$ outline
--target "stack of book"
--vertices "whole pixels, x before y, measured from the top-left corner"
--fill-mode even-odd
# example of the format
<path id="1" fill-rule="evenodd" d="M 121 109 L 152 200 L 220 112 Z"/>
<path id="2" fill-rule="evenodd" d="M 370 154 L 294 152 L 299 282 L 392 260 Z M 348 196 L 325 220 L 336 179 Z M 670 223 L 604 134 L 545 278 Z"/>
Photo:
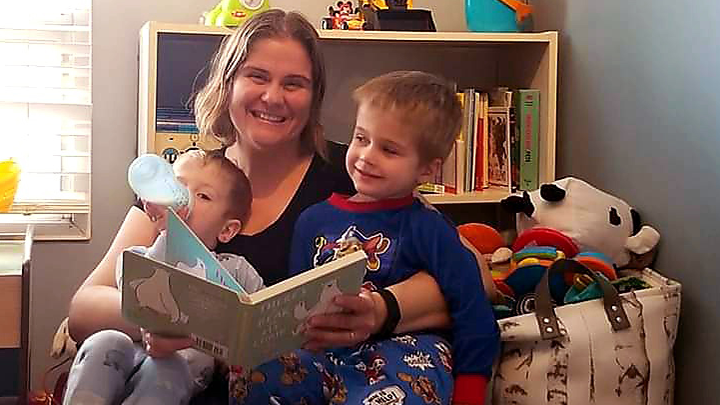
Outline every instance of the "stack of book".
<path id="1" fill-rule="evenodd" d="M 457 93 L 463 109 L 463 125 L 452 150 L 433 182 L 422 184 L 419 188 L 420 192 L 458 194 L 480 191 L 490 188 L 506 189 L 510 192 L 521 190 L 533 190 L 539 187 L 539 123 L 540 95 L 539 90 L 531 89 L 510 90 L 504 86 L 486 92 L 470 88 Z"/>

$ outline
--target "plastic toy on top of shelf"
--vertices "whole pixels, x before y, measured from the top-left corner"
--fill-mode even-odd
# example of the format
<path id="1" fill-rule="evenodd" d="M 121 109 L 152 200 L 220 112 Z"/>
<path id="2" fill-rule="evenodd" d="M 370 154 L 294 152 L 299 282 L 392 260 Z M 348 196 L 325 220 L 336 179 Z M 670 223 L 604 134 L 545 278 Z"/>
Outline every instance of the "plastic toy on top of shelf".
<path id="1" fill-rule="evenodd" d="M 248 18 L 255 13 L 270 9 L 269 0 L 221 0 L 214 8 L 207 12 L 203 13 L 203 21 L 204 25 L 213 26 L 217 26 L 236 27 L 240 25 Z"/>
<path id="2" fill-rule="evenodd" d="M 465 10 L 467 26 L 471 31 L 484 32 L 513 32 L 530 31 L 532 24 L 532 15 L 533 9 L 531 5 L 527 4 L 527 0 L 465 0 Z"/>
<path id="3" fill-rule="evenodd" d="M 328 6 L 328 15 L 321 19 L 321 29 L 360 30 L 420 31 L 435 31 L 435 27 L 430 10 L 424 10 L 412 9 L 412 0 L 358 0 L 358 7 L 353 8 L 353 2 L 340 0 L 333 6 Z"/>
<path id="4" fill-rule="evenodd" d="M 321 29 L 327 29 L 358 30 L 364 29 L 365 19 L 360 7 L 354 8 L 354 10 L 352 1 L 343 1 L 341 0 L 337 2 L 335 6 L 332 5 L 328 7 L 328 15 L 322 18 L 321 23 Z"/>

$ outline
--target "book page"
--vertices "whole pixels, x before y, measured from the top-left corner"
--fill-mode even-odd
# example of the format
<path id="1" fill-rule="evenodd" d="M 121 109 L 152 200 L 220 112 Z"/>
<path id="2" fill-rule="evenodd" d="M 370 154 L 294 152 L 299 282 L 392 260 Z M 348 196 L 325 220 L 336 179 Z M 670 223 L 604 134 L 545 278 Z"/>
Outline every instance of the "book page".
<path id="1" fill-rule="evenodd" d="M 252 304 L 243 308 L 245 323 L 249 330 L 240 332 L 245 335 L 239 337 L 238 352 L 232 354 L 238 356 L 240 365 L 251 367 L 258 365 L 278 356 L 299 348 L 307 340 L 303 333 L 306 328 L 305 322 L 315 314 L 336 312 L 341 309 L 333 303 L 333 298 L 339 294 L 359 294 L 364 277 L 367 264 L 367 257 L 362 250 L 299 274 L 249 296 Z M 245 310 L 251 306 L 253 310 Z"/>
<path id="2" fill-rule="evenodd" d="M 168 209 L 167 233 L 166 262 L 171 265 L 205 279 L 224 286 L 236 292 L 247 295 L 244 289 L 218 261 L 199 239 L 177 215 L 172 209 Z"/>

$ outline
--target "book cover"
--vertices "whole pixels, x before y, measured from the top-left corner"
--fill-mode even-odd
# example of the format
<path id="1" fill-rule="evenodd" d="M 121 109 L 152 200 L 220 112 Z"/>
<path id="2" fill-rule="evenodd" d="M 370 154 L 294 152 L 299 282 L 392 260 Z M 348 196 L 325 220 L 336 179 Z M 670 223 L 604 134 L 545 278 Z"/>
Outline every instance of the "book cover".
<path id="1" fill-rule="evenodd" d="M 232 283 L 226 282 L 229 275 L 200 241 L 179 219 L 175 218 L 183 229 L 179 235 L 175 233 L 179 228 L 168 228 L 168 252 L 165 262 L 160 262 L 127 250 L 122 253 L 122 313 L 125 318 L 151 332 L 172 336 L 191 336 L 196 348 L 230 364 L 251 368 L 291 351 L 300 348 L 305 341 L 303 333 L 305 322 L 313 314 L 336 312 L 340 309 L 332 303 L 332 298 L 341 293 L 358 294 L 367 268 L 365 252 L 358 251 L 326 264 L 304 272 L 252 294 L 232 288 Z M 185 245 L 182 255 L 175 251 L 170 255 L 171 243 L 175 246 Z M 183 260 L 171 263 L 182 256 Z"/>
<path id="2" fill-rule="evenodd" d="M 520 190 L 532 191 L 539 187 L 539 116 L 540 93 L 539 90 L 531 89 L 522 89 L 517 91 L 516 104 L 520 149 L 519 176 L 520 180 L 519 184 Z"/>
<path id="3" fill-rule="evenodd" d="M 488 146 L 489 150 L 488 155 L 488 175 L 490 185 L 506 188 L 511 192 L 512 188 L 511 120 L 512 98 L 512 92 L 506 87 L 495 87 L 489 94 L 488 125 Z"/>
<path id="4" fill-rule="evenodd" d="M 510 161 L 511 173 L 510 177 L 512 192 L 516 192 L 519 188 L 520 182 L 520 151 L 521 147 L 520 142 L 520 129 L 517 120 L 516 108 L 511 106 L 509 113 L 510 152 Z"/>
<path id="5" fill-rule="evenodd" d="M 490 107 L 488 114 L 488 178 L 490 186 L 510 187 L 511 164 L 510 161 L 510 144 L 509 109 L 506 107 Z"/>
<path id="6" fill-rule="evenodd" d="M 441 173 L 441 180 L 442 188 L 444 193 L 457 194 L 464 192 L 465 170 L 465 151 L 466 125 L 465 95 L 464 92 L 458 92 L 456 95 L 463 110 L 463 123 L 450 153 L 443 163 Z"/>
<path id="7" fill-rule="evenodd" d="M 472 88 L 464 90 L 464 117 L 465 151 L 465 164 L 464 187 L 463 191 L 470 191 L 474 190 L 475 176 L 474 178 L 475 166 L 475 129 L 477 124 L 475 114 L 476 90 Z"/>
<path id="8" fill-rule="evenodd" d="M 488 107 L 489 101 L 487 93 L 482 92 L 478 92 L 476 104 L 476 112 L 477 124 L 475 130 L 476 143 L 475 170 L 475 190 L 480 191 L 488 187 Z"/>

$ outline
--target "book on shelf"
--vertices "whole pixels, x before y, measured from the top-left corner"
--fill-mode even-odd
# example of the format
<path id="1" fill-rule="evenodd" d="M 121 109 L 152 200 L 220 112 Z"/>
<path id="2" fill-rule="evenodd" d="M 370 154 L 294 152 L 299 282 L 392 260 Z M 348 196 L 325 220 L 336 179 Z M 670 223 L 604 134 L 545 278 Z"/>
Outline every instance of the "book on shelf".
<path id="1" fill-rule="evenodd" d="M 496 186 L 509 189 L 507 191 L 512 191 L 511 121 L 512 93 L 507 88 L 495 88 L 490 94 L 490 105 L 488 111 L 488 181 L 491 186 Z"/>
<path id="2" fill-rule="evenodd" d="M 434 184 L 422 184 L 419 190 L 429 193 L 434 193 L 442 190 L 442 193 L 455 194 L 461 194 L 465 192 L 466 152 L 465 141 L 467 137 L 466 133 L 465 102 L 465 92 L 457 92 L 456 95 L 460 103 L 463 110 L 463 123 L 448 157 L 444 161 L 441 169 L 439 178 L 435 180 Z"/>
<path id="3" fill-rule="evenodd" d="M 172 336 L 190 336 L 194 342 L 194 347 L 233 365 L 251 368 L 298 348 L 306 341 L 303 332 L 306 320 L 312 315 L 340 311 L 332 302 L 332 298 L 341 293 L 355 294 L 359 293 L 366 269 L 366 256 L 361 250 L 326 264 L 299 274 L 252 294 L 246 293 L 214 256 L 175 213 L 169 209 L 167 232 L 167 244 L 165 260 L 161 262 L 127 250 L 122 253 L 122 313 L 125 318 L 151 332 Z"/>
<path id="4" fill-rule="evenodd" d="M 519 190 L 520 178 L 520 148 L 521 150 L 520 141 L 520 130 L 517 124 L 517 116 L 514 104 L 509 111 L 510 142 L 510 170 L 511 168 L 510 180 L 512 192 Z M 515 94 L 513 91 L 513 98 Z"/>
<path id="5" fill-rule="evenodd" d="M 539 120 L 540 110 L 540 91 L 536 89 L 521 89 L 515 91 L 515 107 L 517 119 L 517 131 L 519 135 L 519 189 L 530 191 L 539 188 L 539 134 L 540 124 Z"/>
<path id="6" fill-rule="evenodd" d="M 475 174 L 476 139 L 475 135 L 477 126 L 476 115 L 476 104 L 478 100 L 477 91 L 472 88 L 464 89 L 463 122 L 465 146 L 465 166 L 464 187 L 465 192 L 474 190 L 475 180 L 474 172 Z"/>
<path id="7" fill-rule="evenodd" d="M 488 119 L 489 95 L 484 92 L 476 92 L 476 98 L 475 119 L 476 125 L 474 133 L 475 141 L 475 148 L 474 189 L 476 191 L 481 191 L 489 186 L 488 179 Z"/>

